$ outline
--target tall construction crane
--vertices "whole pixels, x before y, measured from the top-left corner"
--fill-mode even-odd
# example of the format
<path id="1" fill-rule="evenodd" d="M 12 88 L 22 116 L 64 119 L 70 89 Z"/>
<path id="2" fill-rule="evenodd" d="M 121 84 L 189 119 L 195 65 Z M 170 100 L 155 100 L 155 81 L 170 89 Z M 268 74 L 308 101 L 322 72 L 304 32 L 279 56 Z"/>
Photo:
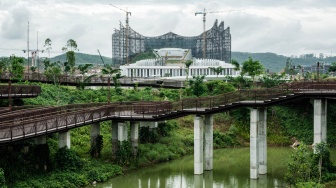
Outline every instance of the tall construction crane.
<path id="1" fill-rule="evenodd" d="M 238 11 L 240 10 L 236 10 L 220 11 L 211 11 L 207 12 L 205 8 L 203 11 L 204 12 L 196 12 L 195 15 L 196 17 L 198 14 L 202 14 L 203 16 L 203 59 L 207 58 L 206 57 L 206 31 L 205 33 L 206 29 L 205 31 L 206 23 L 206 14 L 211 13 L 218 13 L 231 12 Z"/>
<path id="2" fill-rule="evenodd" d="M 126 10 L 120 8 L 114 5 L 110 4 L 109 5 L 114 7 L 120 10 L 125 12 L 126 14 L 126 37 L 125 41 L 126 45 L 126 64 L 129 64 L 129 54 L 128 43 L 129 27 L 129 17 L 127 16 L 131 16 L 131 12 L 128 11 L 126 6 Z"/>

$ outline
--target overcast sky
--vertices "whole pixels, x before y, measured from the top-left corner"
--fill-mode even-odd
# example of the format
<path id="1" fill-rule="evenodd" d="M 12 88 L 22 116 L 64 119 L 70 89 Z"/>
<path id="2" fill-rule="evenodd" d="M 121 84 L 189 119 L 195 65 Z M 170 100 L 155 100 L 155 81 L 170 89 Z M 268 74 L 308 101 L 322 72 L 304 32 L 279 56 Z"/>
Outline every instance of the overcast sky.
<path id="1" fill-rule="evenodd" d="M 288 56 L 311 53 L 336 56 L 336 0 L 211 0 L 207 1 L 177 0 L 144 0 L 140 1 L 130 0 L 0 0 L 0 57 L 12 54 L 19 56 L 27 56 L 21 51 L 27 48 L 27 26 L 29 21 L 29 43 L 30 49 L 36 49 L 38 40 L 38 48 L 43 49 L 45 39 L 50 38 L 52 42 L 52 56 L 62 54 L 61 50 L 68 39 L 73 39 L 78 43 L 79 52 L 98 55 L 97 48 L 103 56 L 111 57 L 112 47 L 111 38 L 114 28 L 119 28 L 119 22 L 125 23 L 125 12 L 108 5 L 111 4 L 131 12 L 130 25 L 134 30 L 145 36 L 158 36 L 171 31 L 177 34 L 185 36 L 195 36 L 201 34 L 203 30 L 202 15 L 195 16 L 195 12 L 204 11 L 224 11 L 237 10 L 229 12 L 206 14 L 206 29 L 210 29 L 216 19 L 225 22 L 225 27 L 230 27 L 232 39 L 232 51 L 251 52 L 272 52 Z M 48 55 L 44 52 L 41 57 Z"/>

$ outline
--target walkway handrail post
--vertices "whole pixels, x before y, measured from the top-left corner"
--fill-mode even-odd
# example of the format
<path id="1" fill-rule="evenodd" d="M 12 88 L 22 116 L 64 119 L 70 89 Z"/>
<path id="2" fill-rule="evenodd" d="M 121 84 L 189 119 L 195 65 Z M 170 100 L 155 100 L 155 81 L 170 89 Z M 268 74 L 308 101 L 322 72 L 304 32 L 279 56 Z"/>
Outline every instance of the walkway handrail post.
<path id="1" fill-rule="evenodd" d="M 142 107 L 143 119 L 144 117 L 144 106 L 142 106 Z"/>

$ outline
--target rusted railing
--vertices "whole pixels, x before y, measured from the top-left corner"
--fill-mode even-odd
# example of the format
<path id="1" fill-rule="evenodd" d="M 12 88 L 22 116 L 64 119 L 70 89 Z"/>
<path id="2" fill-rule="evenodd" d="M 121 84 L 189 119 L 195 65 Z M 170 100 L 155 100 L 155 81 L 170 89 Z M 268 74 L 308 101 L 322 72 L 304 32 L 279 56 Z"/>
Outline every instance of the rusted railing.
<path id="1" fill-rule="evenodd" d="M 10 94 L 12 98 L 19 98 L 30 97 L 34 97 L 40 94 L 41 92 L 41 88 L 40 86 L 26 85 L 10 85 L 12 86 L 4 85 L 0 85 L 0 97 L 3 98 L 8 98 L 8 97 Z"/>
<path id="2" fill-rule="evenodd" d="M 162 87 L 183 88 L 184 86 L 184 81 L 173 80 L 171 79 L 153 78 L 131 77 L 126 77 L 119 79 L 120 85 L 124 85 L 129 86 L 133 85 L 144 86 Z M 28 74 L 26 72 L 21 80 L 16 80 L 8 73 L 4 73 L 0 75 L 0 81 L 7 81 L 11 79 L 13 81 L 26 81 L 35 82 L 50 83 L 54 83 L 54 80 L 50 79 L 45 75 L 40 73 L 36 73 Z M 62 84 L 67 85 L 74 85 L 78 86 L 81 84 L 82 76 L 61 75 L 56 78 L 56 82 Z M 108 86 L 108 77 L 100 76 L 96 76 L 90 78 L 86 83 L 86 85 L 91 86 Z M 114 85 L 113 81 L 109 84 Z"/>

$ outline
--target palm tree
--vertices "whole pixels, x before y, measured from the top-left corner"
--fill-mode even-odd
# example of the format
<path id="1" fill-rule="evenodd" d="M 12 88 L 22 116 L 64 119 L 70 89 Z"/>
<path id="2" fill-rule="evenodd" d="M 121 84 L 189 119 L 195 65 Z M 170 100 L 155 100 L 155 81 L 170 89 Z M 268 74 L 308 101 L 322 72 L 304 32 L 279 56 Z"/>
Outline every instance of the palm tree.
<path id="1" fill-rule="evenodd" d="M 234 70 L 237 71 L 241 70 L 240 69 L 240 65 L 237 60 L 233 59 L 231 60 L 231 64 L 235 66 Z"/>
<path id="2" fill-rule="evenodd" d="M 192 60 L 188 60 L 184 62 L 185 65 L 187 69 L 185 70 L 187 75 L 186 78 L 186 82 L 188 82 L 189 70 L 190 67 L 193 62 Z"/>
<path id="3" fill-rule="evenodd" d="M 218 77 L 218 76 L 224 69 L 224 68 L 220 66 L 218 67 L 210 67 L 208 68 L 212 70 L 216 73 L 217 77 Z"/>
<path id="4" fill-rule="evenodd" d="M 89 69 L 92 65 L 93 64 L 86 64 L 84 65 L 79 65 L 78 67 L 78 71 L 79 69 L 81 76 L 82 74 L 82 79 L 80 83 L 78 84 L 80 84 L 80 88 L 83 89 L 84 89 L 86 84 L 91 81 L 91 78 L 97 75 L 91 75 L 86 78 L 85 77 L 85 73 L 87 73 Z"/>
<path id="5" fill-rule="evenodd" d="M 120 73 L 121 69 L 113 69 L 113 67 L 112 66 L 107 64 L 107 66 L 106 64 L 102 70 L 101 68 L 102 74 L 107 75 L 109 75 L 108 80 L 109 78 L 108 82 L 108 86 L 109 92 L 108 97 L 108 101 L 110 104 L 110 80 L 113 75 L 116 75 L 112 78 L 114 83 L 115 89 L 118 93 L 120 92 L 121 94 L 121 90 L 119 89 L 120 83 L 119 84 L 119 79 L 123 77 L 121 75 Z"/>

